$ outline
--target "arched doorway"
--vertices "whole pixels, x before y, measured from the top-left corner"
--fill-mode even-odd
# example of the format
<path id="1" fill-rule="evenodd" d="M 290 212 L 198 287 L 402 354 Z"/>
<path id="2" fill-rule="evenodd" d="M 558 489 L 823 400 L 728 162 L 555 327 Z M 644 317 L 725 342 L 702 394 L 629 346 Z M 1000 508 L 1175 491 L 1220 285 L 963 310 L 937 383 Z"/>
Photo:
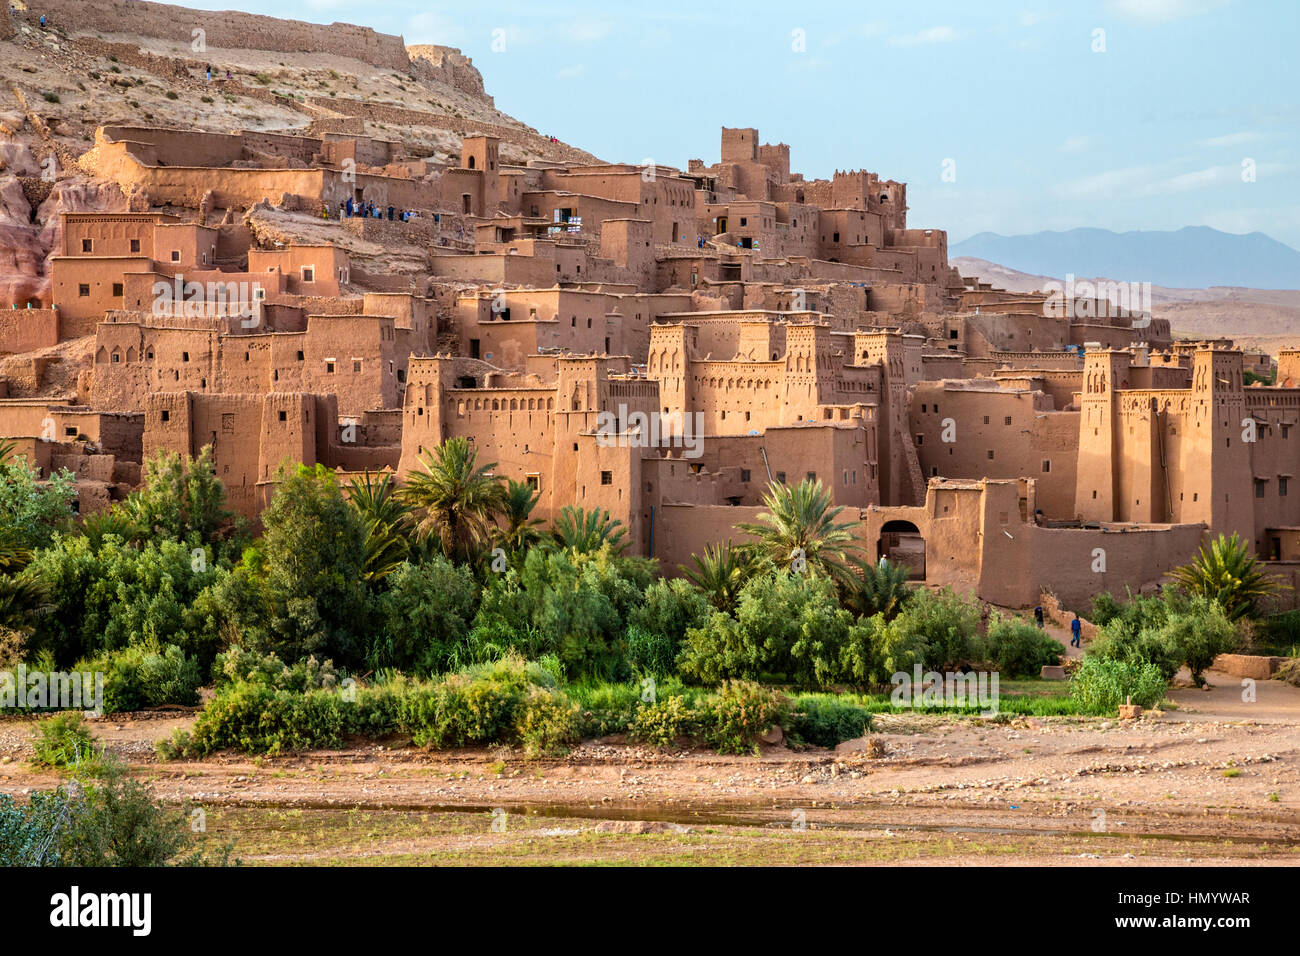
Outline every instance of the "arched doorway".
<path id="1" fill-rule="evenodd" d="M 902 564 L 910 569 L 909 579 L 924 580 L 926 555 L 924 538 L 915 524 L 906 520 L 896 519 L 885 522 L 881 529 L 880 536 L 877 542 L 877 560 L 884 558 L 893 564 Z"/>

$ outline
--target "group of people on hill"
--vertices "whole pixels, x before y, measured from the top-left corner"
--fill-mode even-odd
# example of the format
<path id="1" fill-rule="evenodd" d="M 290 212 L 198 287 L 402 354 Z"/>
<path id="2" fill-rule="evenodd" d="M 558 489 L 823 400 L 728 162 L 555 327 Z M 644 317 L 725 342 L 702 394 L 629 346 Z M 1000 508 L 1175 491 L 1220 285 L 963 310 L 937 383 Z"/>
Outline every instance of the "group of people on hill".
<path id="1" fill-rule="evenodd" d="M 413 210 L 403 210 L 389 204 L 386 208 L 376 205 L 373 201 L 359 202 L 349 197 L 344 201 L 339 201 L 337 209 L 337 217 L 340 221 L 345 218 L 364 218 L 385 219 L 385 212 L 388 221 L 412 222 L 418 214 Z M 322 204 L 321 219 L 331 219 L 329 204 Z"/>

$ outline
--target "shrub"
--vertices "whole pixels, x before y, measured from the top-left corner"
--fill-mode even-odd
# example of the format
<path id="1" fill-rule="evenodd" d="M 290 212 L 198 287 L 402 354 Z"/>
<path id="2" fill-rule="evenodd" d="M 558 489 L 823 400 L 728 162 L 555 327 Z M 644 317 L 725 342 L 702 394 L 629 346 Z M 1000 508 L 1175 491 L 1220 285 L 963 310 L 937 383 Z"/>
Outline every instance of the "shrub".
<path id="1" fill-rule="evenodd" d="M 727 681 L 722 686 L 717 696 L 706 700 L 701 717 L 702 731 L 706 741 L 723 753 L 743 753 L 755 748 L 759 737 L 774 725 L 784 721 L 791 705 L 787 697 L 778 691 L 745 681 Z"/>
<path id="2" fill-rule="evenodd" d="M 475 614 L 479 588 L 468 568 L 456 566 L 438 553 L 420 564 L 402 563 L 386 579 L 387 590 L 376 599 L 377 626 L 366 650 L 367 665 L 372 668 L 393 667 L 412 670 L 420 674 L 438 673 L 450 667 L 469 663 L 466 656 L 469 622 Z"/>
<path id="3" fill-rule="evenodd" d="M 889 630 L 894 632 L 885 639 L 893 648 L 908 648 L 912 657 L 919 651 L 921 643 L 925 643 L 923 669 L 941 671 L 957 670 L 973 662 L 979 655 L 977 642 L 980 614 L 978 605 L 972 600 L 958 595 L 948 587 L 938 592 L 920 589 L 910 597 L 902 614 L 889 624 Z M 908 668 L 895 666 L 895 671 Z"/>
<path id="4" fill-rule="evenodd" d="M 194 724 L 188 746 L 183 748 L 186 753 L 201 756 L 224 749 L 235 749 L 251 753 L 278 754 L 282 752 L 321 747 L 341 747 L 345 723 L 342 698 L 337 692 L 319 690 L 303 693 L 287 690 L 274 690 L 264 684 L 252 683 L 235 683 L 216 695 L 199 714 Z"/>
<path id="5" fill-rule="evenodd" d="M 1061 644 L 1045 632 L 1022 620 L 1013 618 L 1007 619 L 995 613 L 991 616 L 983 642 L 983 655 L 990 667 L 1010 676 L 1037 676 L 1044 665 L 1054 665 L 1059 663 L 1063 648 Z"/>
<path id="6" fill-rule="evenodd" d="M 100 780 L 64 785 L 52 791 L 35 792 L 25 806 L 16 804 L 8 794 L 0 795 L 0 866 L 34 866 L 121 867 L 223 865 L 229 862 L 229 846 L 210 856 L 197 847 L 198 837 L 192 832 L 184 809 L 169 808 L 155 800 L 149 787 L 131 779 L 119 764 L 108 763 Z"/>
<path id="7" fill-rule="evenodd" d="M 683 696 L 672 696 L 638 707 L 627 732 L 631 738 L 661 747 L 673 744 L 681 736 L 694 736 L 697 731 L 698 718 Z"/>
<path id="8" fill-rule="evenodd" d="M 637 624 L 629 625 L 627 636 L 627 662 L 632 671 L 639 674 L 666 675 L 673 673 L 678 653 L 679 645 L 671 636 L 661 631 L 647 631 Z"/>
<path id="9" fill-rule="evenodd" d="M 864 736 L 871 728 L 871 713 L 862 706 L 833 697 L 817 695 L 803 695 L 794 699 L 787 729 L 789 737 L 794 741 L 832 749 L 841 742 Z"/>
<path id="10" fill-rule="evenodd" d="M 1109 713 L 1129 700 L 1145 708 L 1154 706 L 1164 698 L 1168 681 L 1154 663 L 1101 658 L 1090 653 L 1084 659 L 1072 678 L 1071 695 L 1081 708 L 1096 713 Z"/>
<path id="11" fill-rule="evenodd" d="M 782 675 L 804 686 L 825 686 L 839 679 L 841 672 L 841 652 L 853 621 L 851 614 L 840 606 L 832 584 L 828 578 L 778 571 L 755 577 L 742 589 L 734 617 L 716 611 L 704 626 L 689 629 L 679 664 L 683 676 L 705 685 L 728 679 L 756 679 L 768 674 Z"/>
<path id="12" fill-rule="evenodd" d="M 634 560 L 616 558 L 607 546 L 596 552 L 580 554 L 534 548 L 528 552 L 521 571 L 512 570 L 496 577 L 484 592 L 470 642 L 472 646 L 487 643 L 531 657 L 550 653 L 559 657 L 568 676 L 594 675 L 611 680 L 628 676 L 626 623 L 649 583 L 648 568 Z"/>
<path id="13" fill-rule="evenodd" d="M 60 713 L 39 722 L 33 736 L 34 764 L 59 769 L 71 769 L 94 774 L 102 764 L 102 753 L 79 711 L 69 711 Z"/>
<path id="14" fill-rule="evenodd" d="M 104 676 L 104 693 L 103 708 L 105 713 L 131 711 L 168 704 L 193 705 L 198 703 L 198 691 L 201 681 L 197 660 L 189 659 L 175 644 L 161 647 L 129 647 L 120 651 L 110 652 L 75 667 L 80 672 L 102 672 Z"/>
<path id="15" fill-rule="evenodd" d="M 562 693 L 534 686 L 529 689 L 524 697 L 516 705 L 514 715 L 514 732 L 529 756 L 560 753 L 570 744 L 577 739 L 580 722 L 577 706 Z"/>
<path id="16" fill-rule="evenodd" d="M 256 683 L 277 690 L 290 690 L 300 693 L 316 689 L 332 689 L 338 686 L 339 680 L 331 661 L 318 661 L 314 655 L 287 665 L 273 654 L 260 654 L 235 646 L 217 657 L 213 670 L 217 686 L 242 682 Z"/>
<path id="17" fill-rule="evenodd" d="M 44 91 L 41 95 L 44 100 L 50 103 L 55 104 L 60 103 L 60 98 L 58 94 L 51 91 Z"/>
<path id="18" fill-rule="evenodd" d="M 1186 664 L 1198 685 L 1203 682 L 1202 673 L 1218 654 L 1231 650 L 1237 643 L 1236 627 L 1216 602 L 1199 596 L 1188 599 L 1167 591 L 1163 598 L 1139 598 L 1124 607 L 1120 614 L 1109 622 L 1092 643 L 1090 655 L 1105 659 L 1154 664 L 1167 682 Z"/>

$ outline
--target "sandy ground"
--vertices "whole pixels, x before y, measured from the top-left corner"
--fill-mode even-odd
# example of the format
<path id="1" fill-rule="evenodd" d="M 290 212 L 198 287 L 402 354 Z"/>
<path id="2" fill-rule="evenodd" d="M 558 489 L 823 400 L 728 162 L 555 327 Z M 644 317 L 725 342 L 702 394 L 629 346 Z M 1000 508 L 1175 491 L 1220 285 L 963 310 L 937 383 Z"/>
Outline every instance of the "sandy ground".
<path id="1" fill-rule="evenodd" d="M 664 752 L 611 739 L 583 743 L 564 758 L 531 760 L 509 747 L 433 754 L 393 742 L 268 759 L 226 754 L 198 762 L 159 763 L 152 742 L 191 722 L 191 715 L 154 714 L 96 720 L 94 731 L 164 798 L 203 809 L 210 839 L 234 843 L 236 855 L 248 863 L 537 862 L 690 862 L 788 862 L 792 863 L 979 862 L 1101 864 L 1181 863 L 1300 864 L 1300 690 L 1278 682 L 1260 682 L 1255 703 L 1243 703 L 1238 679 L 1210 672 L 1211 691 L 1173 691 L 1179 709 L 1133 722 L 1087 718 L 962 718 L 886 715 L 876 721 L 886 754 L 871 758 L 852 741 L 835 752 L 768 747 L 758 756 L 726 757 L 694 750 Z M 31 720 L 0 721 L 0 790 L 20 795 L 58 780 L 29 766 Z"/>

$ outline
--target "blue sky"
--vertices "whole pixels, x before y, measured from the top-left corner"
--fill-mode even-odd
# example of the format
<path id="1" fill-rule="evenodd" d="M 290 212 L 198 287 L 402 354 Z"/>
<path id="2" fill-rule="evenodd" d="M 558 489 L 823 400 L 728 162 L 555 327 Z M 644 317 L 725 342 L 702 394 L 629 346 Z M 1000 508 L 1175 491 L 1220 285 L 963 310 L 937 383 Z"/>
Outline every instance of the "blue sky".
<path id="1" fill-rule="evenodd" d="M 454 45 L 473 58 L 499 108 L 537 128 L 610 160 L 659 162 L 684 167 L 688 158 L 717 161 L 719 126 L 756 126 L 765 141 L 790 143 L 793 170 L 825 178 L 837 168 L 863 168 L 909 183 L 910 224 L 947 229 L 953 242 L 983 230 L 1012 234 L 1086 226 L 1125 230 L 1207 225 L 1236 234 L 1258 230 L 1300 248 L 1300 0 L 978 0 L 928 0 L 793 4 L 727 0 L 691 5 L 550 0 L 458 3 L 392 0 L 367 6 L 350 0 L 189 0 L 191 6 L 248 11 L 320 22 L 353 22 L 404 36 L 406 42 Z"/>

